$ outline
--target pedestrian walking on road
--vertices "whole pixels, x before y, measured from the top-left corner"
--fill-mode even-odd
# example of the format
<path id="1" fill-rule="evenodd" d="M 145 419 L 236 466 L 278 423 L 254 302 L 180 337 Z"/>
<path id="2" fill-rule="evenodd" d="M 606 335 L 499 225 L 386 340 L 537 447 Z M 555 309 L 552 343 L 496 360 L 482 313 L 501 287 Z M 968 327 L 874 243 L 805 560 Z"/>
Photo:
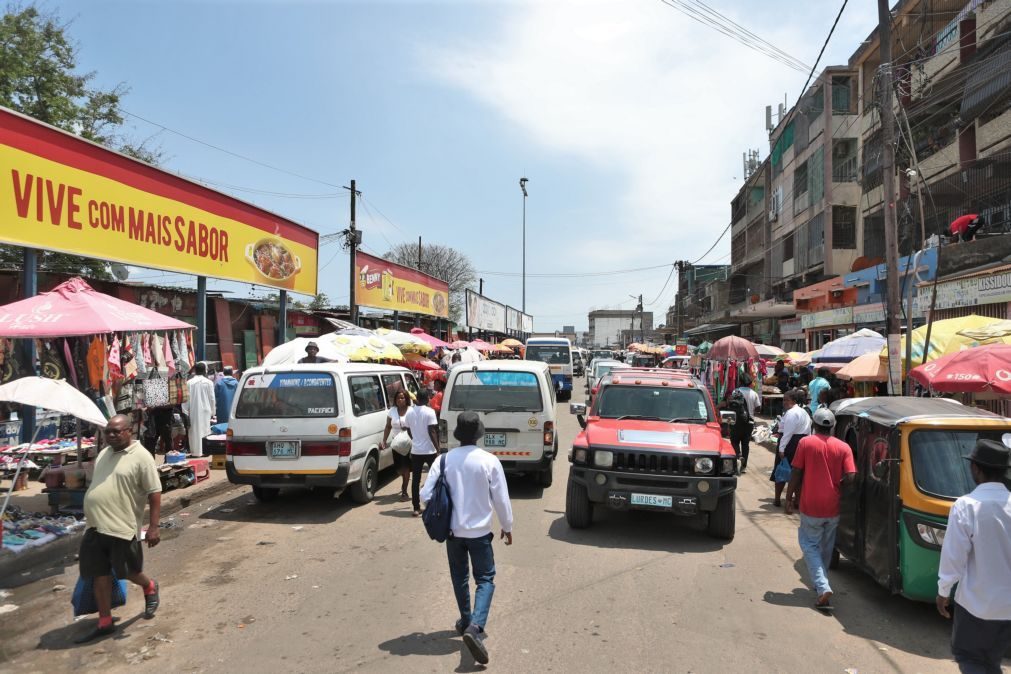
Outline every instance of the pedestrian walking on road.
<path id="1" fill-rule="evenodd" d="M 238 380 L 233 376 L 234 372 L 232 366 L 225 366 L 222 371 L 222 375 L 214 384 L 216 411 L 216 424 L 228 424 L 230 417 L 231 405 L 238 386 Z"/>
<path id="2" fill-rule="evenodd" d="M 797 446 L 801 439 L 811 433 L 811 417 L 803 406 L 805 395 L 803 391 L 798 389 L 793 389 L 784 394 L 783 404 L 785 412 L 780 419 L 778 426 L 779 437 L 776 460 L 770 480 L 775 482 L 775 491 L 774 506 L 781 506 L 781 495 L 788 482 L 776 479 L 776 467 L 785 461 L 792 465 Z"/>
<path id="3" fill-rule="evenodd" d="M 130 419 L 122 414 L 110 419 L 104 431 L 108 444 L 96 458 L 93 476 L 84 499 L 84 513 L 88 526 L 79 549 L 79 568 L 81 577 L 93 581 L 95 601 L 99 610 L 99 621 L 95 629 L 76 641 L 81 644 L 115 632 L 111 611 L 114 573 L 118 579 L 126 578 L 142 588 L 145 600 L 144 618 L 153 618 L 159 605 L 159 588 L 157 583 L 143 573 L 143 551 L 139 539 L 145 505 L 149 505 L 150 517 L 146 540 L 148 547 L 155 547 L 160 541 L 159 528 L 161 501 L 161 485 L 154 458 L 141 444 L 133 439 Z"/>
<path id="4" fill-rule="evenodd" d="M 489 658 L 485 643 L 487 621 L 493 595 L 495 571 L 493 548 L 492 512 L 497 515 L 501 529 L 500 534 L 506 545 L 512 545 L 513 517 L 506 479 L 499 459 L 475 444 L 484 435 L 484 427 L 477 413 L 468 410 L 458 416 L 454 436 L 462 445 L 453 449 L 431 468 L 422 492 L 422 500 L 428 503 L 440 473 L 444 473 L 453 505 L 451 517 L 451 536 L 446 542 L 450 573 L 460 615 L 455 627 L 475 660 L 481 664 L 488 664 Z M 472 611 L 468 565 L 472 567 L 476 587 Z"/>
<path id="5" fill-rule="evenodd" d="M 827 570 L 832 559 L 839 517 L 841 490 L 855 478 L 856 470 L 852 451 L 847 444 L 831 435 L 836 418 L 830 410 L 822 408 L 815 412 L 813 422 L 815 434 L 804 437 L 799 441 L 792 465 L 792 473 L 787 492 L 786 513 L 792 513 L 795 495 L 800 491 L 800 525 L 797 537 L 817 595 L 815 607 L 824 611 L 831 610 L 832 591 L 827 576 Z"/>
<path id="6" fill-rule="evenodd" d="M 215 388 L 213 383 L 206 376 L 207 369 L 205 362 L 198 362 L 194 367 L 194 376 L 189 379 L 187 383 L 189 393 L 187 402 L 182 404 L 183 412 L 187 415 L 189 426 L 188 432 L 189 454 L 195 457 L 203 456 L 202 439 L 211 434 L 212 419 L 216 411 Z"/>
<path id="7" fill-rule="evenodd" d="M 730 441 L 740 463 L 739 473 L 746 473 L 750 449 L 750 442 L 754 427 L 754 419 L 761 406 L 761 397 L 751 388 L 752 380 L 747 374 L 743 374 L 739 380 L 739 387 L 735 389 L 721 406 L 737 413 L 736 423 L 730 429 Z"/>
<path id="8" fill-rule="evenodd" d="M 429 398 L 427 390 L 422 389 L 417 393 L 416 404 L 406 413 L 406 423 L 408 432 L 412 440 L 411 458 L 412 482 L 412 503 L 415 517 L 421 516 L 420 485 L 421 473 L 426 464 L 430 472 L 433 463 L 438 456 L 439 446 L 438 420 L 434 411 L 428 406 Z"/>
<path id="9" fill-rule="evenodd" d="M 819 369 L 816 377 L 808 383 L 808 389 L 809 409 L 812 416 L 821 403 L 820 396 L 821 392 L 831 387 L 829 380 L 831 373 L 829 369 L 823 367 Z"/>
<path id="10" fill-rule="evenodd" d="M 393 395 L 394 406 L 390 408 L 381 446 L 385 450 L 391 436 L 396 437 L 399 433 L 408 431 L 406 418 L 411 406 L 411 402 L 406 390 L 398 386 Z M 402 479 L 400 500 L 406 502 L 409 498 L 407 491 L 408 483 L 411 472 L 411 455 L 410 451 L 404 454 L 400 453 L 395 446 L 392 453 L 394 464 Z"/>
<path id="11" fill-rule="evenodd" d="M 1011 478 L 1009 467 L 1009 449 L 999 441 L 979 439 L 968 457 L 972 478 L 978 486 L 972 492 L 957 499 L 950 510 L 947 529 L 942 546 L 939 570 L 937 609 L 945 619 L 954 614 L 951 644 L 952 653 L 963 674 L 1001 674 L 1001 658 L 1011 646 L 1011 495 L 1006 485 Z M 954 611 L 951 610 L 951 589 L 956 584 Z"/>

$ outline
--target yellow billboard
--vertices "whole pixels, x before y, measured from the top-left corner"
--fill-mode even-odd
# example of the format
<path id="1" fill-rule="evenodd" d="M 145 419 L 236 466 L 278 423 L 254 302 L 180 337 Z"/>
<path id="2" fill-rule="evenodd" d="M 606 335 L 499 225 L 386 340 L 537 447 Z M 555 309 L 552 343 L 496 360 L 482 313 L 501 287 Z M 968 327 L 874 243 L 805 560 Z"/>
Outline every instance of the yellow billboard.
<path id="1" fill-rule="evenodd" d="M 414 314 L 422 314 L 445 318 L 449 316 L 448 286 L 445 282 L 412 269 L 382 259 L 358 252 L 355 260 L 357 280 L 356 287 L 356 303 L 362 306 Z"/>
<path id="2" fill-rule="evenodd" d="M 317 269 L 318 233 L 268 212 L 0 108 L 0 242 L 62 252 L 145 267 L 263 285 L 306 294 L 317 293 Z"/>

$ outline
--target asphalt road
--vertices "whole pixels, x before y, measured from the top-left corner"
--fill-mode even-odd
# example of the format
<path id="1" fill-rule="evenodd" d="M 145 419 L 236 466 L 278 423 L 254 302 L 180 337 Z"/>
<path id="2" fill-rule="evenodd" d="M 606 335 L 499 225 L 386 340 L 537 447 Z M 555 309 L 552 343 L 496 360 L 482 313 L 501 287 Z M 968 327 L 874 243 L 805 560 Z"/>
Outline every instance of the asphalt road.
<path id="1" fill-rule="evenodd" d="M 492 669 L 507 671 L 820 672 L 956 672 L 948 651 L 949 626 L 928 606 L 892 596 L 846 562 L 832 576 L 837 608 L 833 617 L 816 612 L 796 540 L 796 520 L 771 505 L 771 452 L 757 445 L 738 489 L 737 537 L 728 544 L 707 537 L 701 524 L 654 513 L 599 513 L 590 530 L 570 531 L 564 519 L 566 460 L 557 464 L 555 484 L 545 491 L 525 479 L 509 479 L 516 519 L 514 546 L 496 545 L 496 592 L 487 630 Z M 162 545 L 147 553 L 148 568 L 162 585 L 162 607 L 154 620 L 143 621 L 141 593 L 132 587 L 127 605 L 116 612 L 122 618 L 120 634 L 93 645 L 75 646 L 72 639 L 92 627 L 93 619 L 72 622 L 68 590 L 52 590 L 55 584 L 73 588 L 77 569 L 25 586 L 3 601 L 19 604 L 18 611 L 0 616 L 0 670 L 18 672 L 120 671 L 146 660 L 165 671 L 421 672 L 480 671 L 452 630 L 456 612 L 443 547 L 428 539 L 420 522 L 398 498 L 398 483 L 390 473 L 374 503 L 355 507 L 346 496 L 334 500 L 295 491 L 268 505 L 258 504 L 244 486 L 178 514 Z M 562 448 L 569 446 L 579 427 L 563 404 L 558 407 Z"/>

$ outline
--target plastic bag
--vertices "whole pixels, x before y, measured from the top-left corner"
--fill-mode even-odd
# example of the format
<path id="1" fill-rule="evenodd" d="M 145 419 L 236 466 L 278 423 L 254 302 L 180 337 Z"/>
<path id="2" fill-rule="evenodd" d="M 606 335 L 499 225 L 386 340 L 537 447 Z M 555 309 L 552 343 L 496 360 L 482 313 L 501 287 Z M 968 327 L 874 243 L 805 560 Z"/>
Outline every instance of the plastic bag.
<path id="1" fill-rule="evenodd" d="M 89 578 L 79 577 L 72 596 L 72 604 L 75 617 L 91 614 L 98 612 L 98 606 L 94 596 L 93 579 Z M 126 604 L 127 580 L 118 580 L 113 574 L 112 595 L 112 609 Z"/>
<path id="2" fill-rule="evenodd" d="M 791 466 L 787 458 L 783 457 L 776 467 L 774 473 L 774 482 L 789 482 L 791 476 L 792 470 Z"/>
<path id="3" fill-rule="evenodd" d="M 407 431 L 399 431 L 393 438 L 390 443 L 390 448 L 399 454 L 405 456 L 411 453 L 412 441 Z"/>

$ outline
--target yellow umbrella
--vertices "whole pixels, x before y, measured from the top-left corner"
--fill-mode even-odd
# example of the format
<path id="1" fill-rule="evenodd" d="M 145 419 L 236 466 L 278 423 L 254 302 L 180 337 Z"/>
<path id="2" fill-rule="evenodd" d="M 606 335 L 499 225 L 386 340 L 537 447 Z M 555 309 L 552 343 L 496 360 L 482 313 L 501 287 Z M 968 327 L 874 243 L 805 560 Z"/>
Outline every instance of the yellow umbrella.
<path id="1" fill-rule="evenodd" d="M 1002 339 L 994 336 L 1001 333 L 1000 328 L 990 329 L 996 324 L 1007 324 L 1007 321 L 972 314 L 968 316 L 936 321 L 932 323 L 929 347 L 926 351 L 926 361 L 934 360 L 944 355 L 961 351 L 985 343 L 993 343 Z M 921 365 L 925 348 L 927 325 L 923 325 L 912 332 L 912 342 L 911 351 L 913 366 Z M 900 347 L 900 358 L 905 361 L 906 342 L 903 336 Z M 988 338 L 982 341 L 970 335 L 981 335 Z M 887 358 L 887 346 L 881 352 L 882 358 Z"/>
<path id="2" fill-rule="evenodd" d="M 501 344 L 507 347 L 512 348 L 522 347 L 523 343 L 521 341 L 511 338 L 507 338 L 509 339 L 504 340 Z"/>
<path id="3" fill-rule="evenodd" d="M 403 360 L 403 353 L 395 346 L 377 336 L 331 334 L 321 337 L 318 341 L 326 340 L 340 353 L 352 361 L 387 360 Z"/>
<path id="4" fill-rule="evenodd" d="M 863 354 L 845 365 L 835 373 L 837 377 L 858 382 L 882 382 L 887 380 L 888 376 L 886 362 L 877 351 Z"/>
<path id="5" fill-rule="evenodd" d="M 382 339 L 396 346 L 401 352 L 406 353 L 410 352 L 424 355 L 429 353 L 434 350 L 433 346 L 428 342 L 413 334 L 385 328 L 378 328 L 375 331 Z"/>

